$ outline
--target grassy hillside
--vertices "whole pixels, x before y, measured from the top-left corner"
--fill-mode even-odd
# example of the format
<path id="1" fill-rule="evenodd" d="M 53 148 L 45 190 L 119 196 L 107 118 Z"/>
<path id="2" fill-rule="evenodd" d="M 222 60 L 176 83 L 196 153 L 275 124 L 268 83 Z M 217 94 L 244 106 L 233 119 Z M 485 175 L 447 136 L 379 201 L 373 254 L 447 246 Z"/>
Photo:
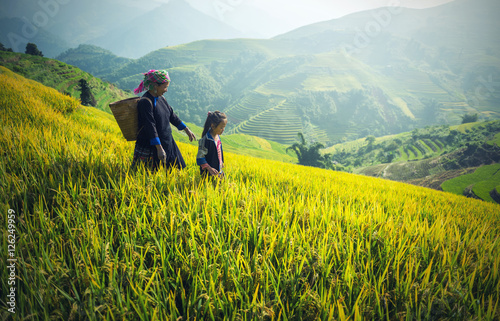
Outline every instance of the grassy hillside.
<path id="1" fill-rule="evenodd" d="M 92 92 L 97 102 L 97 108 L 110 112 L 109 103 L 131 96 L 110 83 L 104 82 L 88 73 L 83 71 L 78 68 L 57 60 L 41 57 L 23 54 L 0 51 L 0 65 L 5 67 L 26 77 L 37 81 L 58 91 L 79 99 L 80 95 L 80 91 L 78 88 L 78 82 L 81 78 L 87 80 L 92 89 Z"/>
<path id="2" fill-rule="evenodd" d="M 483 200 L 494 202 L 498 202 L 493 198 L 496 190 L 500 189 L 500 164 L 496 164 L 492 165 L 488 165 L 480 167 L 473 173 L 454 178 L 446 181 L 441 186 L 444 191 L 451 192 L 460 195 L 472 195 Z"/>
<path id="3" fill-rule="evenodd" d="M 485 148 L 499 146 L 497 137 L 500 136 L 500 121 L 468 123 L 452 126 L 434 126 L 394 135 L 390 135 L 376 138 L 371 136 L 373 140 L 370 144 L 370 138 L 366 137 L 353 141 L 337 144 L 324 149 L 323 153 L 332 153 L 334 160 L 351 169 L 387 163 L 427 160 L 431 159 L 473 146 L 485 144 Z"/>
<path id="4" fill-rule="evenodd" d="M 102 48 L 95 46 L 86 44 L 82 44 L 76 48 L 67 50 L 56 57 L 57 60 L 62 61 L 73 66 L 78 66 L 83 70 L 99 78 L 103 75 L 111 73 L 122 65 L 132 60 L 130 59 L 117 56 L 111 52 Z"/>
<path id="5" fill-rule="evenodd" d="M 153 174 L 128 171 L 133 144 L 124 141 L 111 115 L 94 108 L 82 107 L 73 99 L 0 67 L 1 149 L 3 153 L 0 161 L 1 211 L 10 217 L 1 225 L 3 254 L 9 251 L 16 260 L 16 284 L 1 283 L 2 293 L 9 293 L 14 286 L 16 318 L 77 320 L 82 319 L 131 320 L 226 319 L 269 320 L 334 319 L 338 320 L 387 319 L 437 319 L 442 318 L 494 320 L 500 318 L 500 247 L 497 240 L 500 230 L 500 206 L 455 195 L 389 181 L 226 153 L 228 179 L 218 184 L 201 180 L 195 162 L 196 147 L 178 143 L 188 165 L 187 170 Z M 2 300 L 1 307 L 2 319 L 12 315 Z M 8 281 L 10 271 L 1 268 L 0 277 Z M 15 251 L 8 247 L 15 233 Z"/>
<path id="6" fill-rule="evenodd" d="M 333 161 L 350 171 L 365 175 L 379 177 L 418 185 L 465 195 L 477 197 L 489 201 L 495 200 L 489 194 L 500 183 L 500 179 L 494 175 L 490 175 L 487 180 L 491 183 L 484 183 L 480 175 L 473 175 L 467 176 L 468 185 L 459 184 L 453 188 L 457 184 L 446 182 L 450 180 L 457 182 L 462 180 L 461 176 L 473 173 L 479 167 L 500 162 L 500 146 L 497 141 L 500 133 L 500 121 L 470 123 L 447 127 L 448 126 L 429 127 L 402 134 L 381 137 L 369 139 L 365 138 L 350 142 L 335 145 L 324 150 L 324 153 L 331 153 Z M 474 185 L 479 194 L 470 189 Z M 483 190 L 488 187 L 487 193 Z"/>

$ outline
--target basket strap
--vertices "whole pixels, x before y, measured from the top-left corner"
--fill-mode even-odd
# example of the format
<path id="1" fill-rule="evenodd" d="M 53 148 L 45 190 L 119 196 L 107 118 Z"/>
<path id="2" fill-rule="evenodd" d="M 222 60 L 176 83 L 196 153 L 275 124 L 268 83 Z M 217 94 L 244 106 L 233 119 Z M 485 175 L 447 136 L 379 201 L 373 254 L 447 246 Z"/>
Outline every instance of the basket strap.
<path id="1" fill-rule="evenodd" d="M 151 100 L 147 97 L 141 97 L 141 100 L 143 98 L 148 100 L 153 107 L 154 108 L 155 107 Z"/>

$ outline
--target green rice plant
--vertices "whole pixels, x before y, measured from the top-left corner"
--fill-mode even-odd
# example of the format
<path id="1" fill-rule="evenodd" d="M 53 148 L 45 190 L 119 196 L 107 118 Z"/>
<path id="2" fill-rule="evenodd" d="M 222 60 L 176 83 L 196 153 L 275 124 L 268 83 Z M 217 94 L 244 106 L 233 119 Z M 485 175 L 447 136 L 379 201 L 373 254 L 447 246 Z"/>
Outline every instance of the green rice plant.
<path id="1" fill-rule="evenodd" d="M 453 179 L 444 182 L 441 186 L 444 190 L 456 194 L 462 195 L 465 189 L 470 186 L 474 186 L 473 191 L 478 193 L 477 196 L 486 198 L 484 200 L 491 200 L 491 197 L 489 197 L 489 192 L 498 185 L 499 179 L 499 174 L 500 164 L 495 164 L 493 165 L 489 165 L 483 166 L 477 169 L 474 173 L 457 177 Z M 477 184 L 481 184 L 476 187 Z M 490 189 L 487 192 L 486 189 Z"/>
<path id="2" fill-rule="evenodd" d="M 196 146 L 178 143 L 188 166 L 184 171 L 163 169 L 153 174 L 142 168 L 130 172 L 133 143 L 125 141 L 110 115 L 96 109 L 79 106 L 77 102 L 41 85 L 18 76 L 2 68 L 0 73 L 1 161 L 0 185 L 2 189 L 0 211 L 6 214 L 10 208 L 16 212 L 16 238 L 17 275 L 16 319 L 105 320 L 400 320 L 472 319 L 493 320 L 499 319 L 500 281 L 499 206 L 460 196 L 390 181 L 226 153 L 227 180 L 216 182 L 201 179 L 195 162 Z M 7 228 L 4 220 L 1 227 L 3 253 L 7 253 Z M 2 300 L 0 306 L 2 318 L 13 318 Z M 9 293 L 7 282 L 1 282 L 2 293 Z M 0 269 L 0 278 L 8 279 L 7 269 Z"/>

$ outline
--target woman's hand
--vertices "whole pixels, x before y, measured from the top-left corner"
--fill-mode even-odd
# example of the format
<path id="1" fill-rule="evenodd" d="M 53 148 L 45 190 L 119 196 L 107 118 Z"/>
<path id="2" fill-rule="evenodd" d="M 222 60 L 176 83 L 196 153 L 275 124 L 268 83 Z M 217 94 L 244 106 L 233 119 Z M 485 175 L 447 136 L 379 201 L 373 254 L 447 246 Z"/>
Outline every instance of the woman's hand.
<path id="1" fill-rule="evenodd" d="M 166 161 L 166 153 L 162 147 L 161 145 L 156 145 L 157 151 L 157 155 L 159 160 L 163 163 L 167 162 Z"/>
<path id="2" fill-rule="evenodd" d="M 196 137 L 192 131 L 191 131 L 187 126 L 184 130 L 187 135 L 188 136 L 190 141 L 192 142 L 193 140 L 196 141 Z"/>

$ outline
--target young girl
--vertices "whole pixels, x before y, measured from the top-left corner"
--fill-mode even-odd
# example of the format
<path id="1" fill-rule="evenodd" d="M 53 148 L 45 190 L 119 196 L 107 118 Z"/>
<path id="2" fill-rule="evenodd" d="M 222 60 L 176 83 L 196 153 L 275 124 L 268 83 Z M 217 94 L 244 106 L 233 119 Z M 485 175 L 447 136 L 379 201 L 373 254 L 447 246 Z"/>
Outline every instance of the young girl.
<path id="1" fill-rule="evenodd" d="M 219 111 L 212 112 L 208 112 L 207 118 L 205 122 L 202 137 L 199 141 L 199 147 L 197 157 L 197 163 L 200 167 L 202 177 L 211 176 L 223 178 L 224 174 L 222 170 L 224 161 L 222 145 L 220 138 L 220 136 L 224 131 L 227 122 L 227 118 L 225 114 Z"/>

